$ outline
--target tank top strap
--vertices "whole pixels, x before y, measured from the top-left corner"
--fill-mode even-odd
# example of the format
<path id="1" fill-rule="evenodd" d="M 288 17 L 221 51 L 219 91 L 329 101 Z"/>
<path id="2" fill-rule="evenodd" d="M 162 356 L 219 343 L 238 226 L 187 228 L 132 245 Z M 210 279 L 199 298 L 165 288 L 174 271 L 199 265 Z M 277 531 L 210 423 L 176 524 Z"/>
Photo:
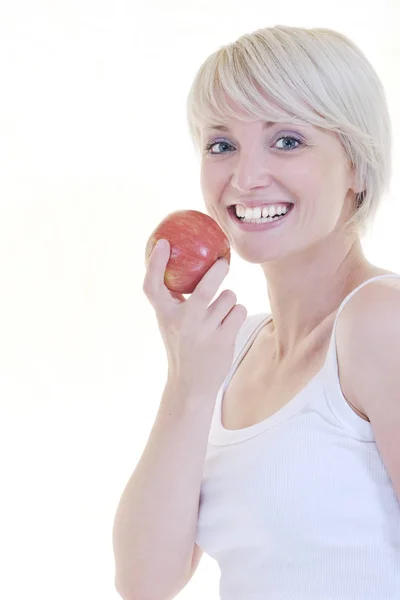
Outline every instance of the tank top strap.
<path id="1" fill-rule="evenodd" d="M 338 319 L 343 309 L 352 297 L 362 288 L 371 282 L 386 278 L 400 278 L 400 274 L 391 273 L 389 274 L 384 274 L 376 276 L 366 280 L 349 293 L 344 299 L 341 303 L 338 309 L 336 314 L 332 331 L 330 341 L 329 347 L 325 363 L 335 367 L 335 373 L 337 370 L 336 335 L 336 328 Z"/>
<path id="2" fill-rule="evenodd" d="M 266 323 L 272 319 L 271 313 L 256 313 L 248 316 L 238 332 L 235 343 L 234 359 L 233 364 L 234 364 L 238 356 L 241 355 L 246 346 L 253 341 L 259 332 Z"/>

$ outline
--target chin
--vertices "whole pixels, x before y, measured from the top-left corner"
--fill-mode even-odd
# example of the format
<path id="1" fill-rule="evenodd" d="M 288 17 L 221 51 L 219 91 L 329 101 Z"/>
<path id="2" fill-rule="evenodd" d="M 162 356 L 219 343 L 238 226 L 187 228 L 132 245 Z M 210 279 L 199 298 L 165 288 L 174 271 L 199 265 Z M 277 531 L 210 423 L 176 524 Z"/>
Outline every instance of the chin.
<path id="1" fill-rule="evenodd" d="M 234 245 L 232 245 L 232 249 L 245 261 L 252 264 L 264 264 L 270 262 L 275 262 L 283 259 L 287 257 L 287 252 L 280 250 L 276 248 L 270 250 L 266 248 L 259 248 L 244 246 L 237 247 Z"/>

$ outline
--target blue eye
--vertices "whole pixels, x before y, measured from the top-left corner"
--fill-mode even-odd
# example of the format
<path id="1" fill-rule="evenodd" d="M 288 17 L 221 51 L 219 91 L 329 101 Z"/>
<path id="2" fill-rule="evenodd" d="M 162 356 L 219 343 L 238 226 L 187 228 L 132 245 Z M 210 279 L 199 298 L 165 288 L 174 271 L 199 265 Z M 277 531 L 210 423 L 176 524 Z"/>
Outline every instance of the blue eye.
<path id="1" fill-rule="evenodd" d="M 277 139 L 276 143 L 281 140 L 289 140 L 297 142 L 299 145 L 303 145 L 302 141 L 297 138 L 293 136 L 283 136 Z M 294 149 L 292 148 L 282 148 L 280 149 L 287 150 Z M 296 148 L 298 147 L 297 145 Z"/>
<path id="2" fill-rule="evenodd" d="M 215 146 L 227 146 L 233 148 L 227 141 L 223 140 L 215 140 L 210 143 L 206 145 L 205 149 L 208 154 L 213 155 L 219 155 L 227 153 L 225 152 L 211 152 L 211 149 Z M 296 137 L 292 136 L 282 136 L 276 140 L 275 144 L 281 140 L 290 140 L 295 142 L 300 145 L 304 145 L 302 141 Z M 288 152 L 289 150 L 296 149 L 298 146 L 294 147 L 284 148 L 278 148 Z"/>
<path id="3" fill-rule="evenodd" d="M 231 148 L 233 147 L 227 142 L 222 140 L 223 141 L 219 141 L 217 140 L 208 144 L 205 149 L 206 149 L 207 153 L 212 154 L 221 154 L 221 152 L 216 152 L 218 153 L 212 152 L 210 152 L 211 148 L 212 148 L 215 146 L 223 145 L 228 146 Z"/>

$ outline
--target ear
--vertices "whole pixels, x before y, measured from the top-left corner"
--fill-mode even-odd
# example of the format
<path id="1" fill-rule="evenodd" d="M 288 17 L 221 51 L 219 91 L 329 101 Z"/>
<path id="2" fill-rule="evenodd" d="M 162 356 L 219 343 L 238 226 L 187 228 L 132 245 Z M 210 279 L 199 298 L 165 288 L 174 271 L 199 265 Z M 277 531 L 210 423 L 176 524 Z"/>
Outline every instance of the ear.
<path id="1" fill-rule="evenodd" d="M 350 164 L 349 179 L 349 189 L 350 189 L 356 194 L 366 191 L 366 185 L 364 181 L 360 181 L 360 179 L 355 170 L 355 169 L 354 165 Z"/>

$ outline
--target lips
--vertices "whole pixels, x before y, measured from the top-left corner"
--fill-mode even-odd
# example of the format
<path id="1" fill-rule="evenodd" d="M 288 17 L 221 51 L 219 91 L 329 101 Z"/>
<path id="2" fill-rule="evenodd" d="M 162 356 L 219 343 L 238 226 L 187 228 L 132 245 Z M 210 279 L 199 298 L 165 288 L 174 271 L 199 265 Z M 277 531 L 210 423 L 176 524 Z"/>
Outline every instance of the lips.
<path id="1" fill-rule="evenodd" d="M 261 200 L 259 201 L 254 201 L 243 203 L 239 201 L 236 202 L 228 206 L 228 208 L 233 208 L 237 205 L 240 205 L 245 207 L 246 208 L 250 208 L 263 207 L 275 205 L 286 205 L 293 206 L 293 203 L 286 201 L 274 201 L 268 202 L 266 203 Z"/>

